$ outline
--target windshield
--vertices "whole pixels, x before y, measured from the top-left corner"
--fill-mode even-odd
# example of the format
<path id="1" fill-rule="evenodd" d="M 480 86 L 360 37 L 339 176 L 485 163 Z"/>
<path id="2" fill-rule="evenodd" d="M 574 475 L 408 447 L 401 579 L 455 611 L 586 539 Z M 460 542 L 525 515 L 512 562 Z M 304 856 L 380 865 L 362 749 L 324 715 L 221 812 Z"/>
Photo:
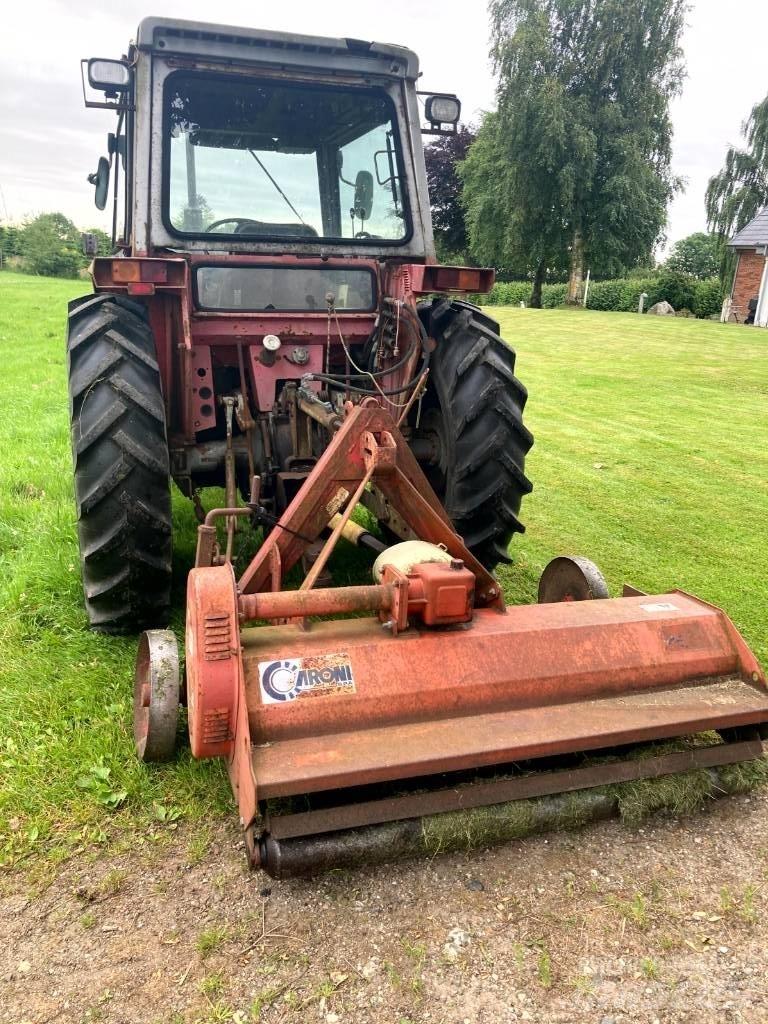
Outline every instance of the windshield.
<path id="1" fill-rule="evenodd" d="M 169 173 L 165 214 L 170 227 L 178 234 L 287 238 L 405 241 L 409 233 L 401 181 L 401 163 L 393 104 L 382 90 L 311 86 L 177 73 L 170 77 L 166 86 L 166 134 L 169 139 Z"/>

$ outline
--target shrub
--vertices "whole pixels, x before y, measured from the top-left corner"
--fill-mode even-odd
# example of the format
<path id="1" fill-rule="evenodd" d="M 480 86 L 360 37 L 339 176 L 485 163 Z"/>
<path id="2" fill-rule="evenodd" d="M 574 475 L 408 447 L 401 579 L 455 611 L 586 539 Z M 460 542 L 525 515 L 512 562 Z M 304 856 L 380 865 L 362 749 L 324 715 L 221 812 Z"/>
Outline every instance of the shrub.
<path id="1" fill-rule="evenodd" d="M 588 308 L 600 311 L 615 311 L 624 309 L 624 298 L 625 286 L 629 283 L 622 280 L 614 280 L 610 281 L 596 282 L 590 284 L 587 304 Z"/>
<path id="2" fill-rule="evenodd" d="M 722 285 L 718 276 L 697 281 L 695 292 L 695 301 L 693 309 L 696 316 L 700 318 L 708 318 L 714 316 L 719 316 L 724 298 Z"/>
<path id="3" fill-rule="evenodd" d="M 515 281 L 511 282 L 497 282 L 483 304 L 494 305 L 518 305 L 522 301 L 529 305 L 532 289 L 532 284 L 526 281 Z"/>
<path id="4" fill-rule="evenodd" d="M 718 277 L 700 280 L 683 273 L 664 270 L 657 275 L 590 282 L 587 305 L 589 309 L 598 311 L 637 312 L 640 296 L 644 291 L 647 296 L 644 307 L 646 311 L 655 303 L 666 300 L 678 311 L 689 311 L 698 318 L 708 318 L 719 313 L 722 305 L 722 290 Z M 521 301 L 529 304 L 532 286 L 528 281 L 496 282 L 490 294 L 482 299 L 483 304 L 517 306 Z M 555 308 L 564 304 L 567 291 L 567 284 L 544 284 L 542 291 L 542 307 Z"/>
<path id="5" fill-rule="evenodd" d="M 696 279 L 689 275 L 681 272 L 663 269 L 656 280 L 654 297 L 649 301 L 649 305 L 665 300 L 671 304 L 675 310 L 694 309 L 696 301 Z"/>
<path id="6" fill-rule="evenodd" d="M 633 312 L 637 311 L 641 294 L 644 292 L 650 296 L 655 284 L 655 278 L 629 278 L 592 283 L 589 290 L 587 306 L 591 309 L 609 311 Z M 647 308 L 649 300 L 645 302 Z"/>
<path id="7" fill-rule="evenodd" d="M 567 292 L 567 283 L 546 285 L 542 288 L 542 308 L 555 308 L 561 306 L 565 303 Z"/>

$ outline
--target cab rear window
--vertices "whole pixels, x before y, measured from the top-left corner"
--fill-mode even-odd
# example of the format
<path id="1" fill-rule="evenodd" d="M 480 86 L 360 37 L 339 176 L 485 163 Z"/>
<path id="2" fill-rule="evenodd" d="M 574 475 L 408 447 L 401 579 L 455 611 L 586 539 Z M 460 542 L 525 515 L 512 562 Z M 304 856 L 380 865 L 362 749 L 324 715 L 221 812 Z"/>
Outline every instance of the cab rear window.
<path id="1" fill-rule="evenodd" d="M 196 285 L 198 306 L 203 309 L 223 311 L 296 311 L 325 312 L 328 307 L 328 296 L 332 294 L 334 309 L 341 311 L 371 311 L 375 306 L 374 276 L 369 270 L 340 268 L 275 266 L 271 267 L 231 267 L 210 266 L 197 268 Z"/>

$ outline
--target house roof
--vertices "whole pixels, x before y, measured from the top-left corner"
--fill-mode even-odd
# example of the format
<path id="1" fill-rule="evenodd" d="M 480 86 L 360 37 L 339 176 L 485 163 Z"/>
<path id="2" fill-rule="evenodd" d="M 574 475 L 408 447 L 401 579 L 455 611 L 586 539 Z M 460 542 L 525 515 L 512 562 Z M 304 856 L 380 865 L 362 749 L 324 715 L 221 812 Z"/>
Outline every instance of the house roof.
<path id="1" fill-rule="evenodd" d="M 748 248 L 758 246 L 768 245 L 768 207 L 766 207 L 727 243 L 730 247 L 739 248 Z"/>

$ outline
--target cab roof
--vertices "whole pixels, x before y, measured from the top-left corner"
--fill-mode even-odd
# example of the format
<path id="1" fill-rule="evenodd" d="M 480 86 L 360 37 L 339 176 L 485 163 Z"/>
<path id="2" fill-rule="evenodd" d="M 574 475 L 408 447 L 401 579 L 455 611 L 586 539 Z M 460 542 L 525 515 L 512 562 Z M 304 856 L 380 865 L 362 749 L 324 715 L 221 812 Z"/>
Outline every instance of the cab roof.
<path id="1" fill-rule="evenodd" d="M 416 80 L 419 73 L 418 57 L 413 51 L 396 45 L 346 38 L 321 37 L 260 29 L 233 27 L 192 21 L 149 17 L 139 23 L 136 45 L 140 51 L 195 56 L 231 58 L 236 57 L 247 61 L 299 65 L 308 63 L 312 65 Z"/>

